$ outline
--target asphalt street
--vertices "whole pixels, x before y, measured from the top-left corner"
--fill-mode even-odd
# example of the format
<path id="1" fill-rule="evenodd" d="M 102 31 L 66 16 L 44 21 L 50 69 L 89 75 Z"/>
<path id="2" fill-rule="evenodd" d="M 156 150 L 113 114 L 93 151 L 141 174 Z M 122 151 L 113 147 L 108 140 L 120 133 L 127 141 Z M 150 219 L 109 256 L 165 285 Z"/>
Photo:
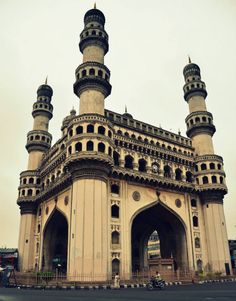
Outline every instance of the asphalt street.
<path id="1" fill-rule="evenodd" d="M 73 290 L 69 291 L 57 290 L 28 290 L 12 288 L 0 288 L 0 301 L 46 301 L 50 300 L 63 301 L 102 301 L 111 300 L 109 301 L 143 300 L 147 301 L 152 300 L 175 301 L 195 301 L 210 300 L 223 301 L 236 300 L 236 282 L 231 283 L 219 283 L 196 285 L 198 284 L 191 285 L 171 286 L 162 291 L 157 290 L 155 291 L 148 291 L 144 288 L 112 290 Z"/>

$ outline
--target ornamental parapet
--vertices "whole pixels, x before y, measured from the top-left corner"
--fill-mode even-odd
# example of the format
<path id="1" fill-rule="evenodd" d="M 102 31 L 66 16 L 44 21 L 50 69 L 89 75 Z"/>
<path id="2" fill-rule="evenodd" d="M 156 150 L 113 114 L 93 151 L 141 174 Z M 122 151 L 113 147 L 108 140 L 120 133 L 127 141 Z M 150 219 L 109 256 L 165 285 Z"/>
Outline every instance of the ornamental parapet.
<path id="1" fill-rule="evenodd" d="M 97 161 L 101 162 L 106 163 L 111 167 L 114 165 L 113 162 L 113 158 L 109 156 L 109 155 L 94 151 L 89 151 L 91 152 L 83 151 L 85 152 L 81 152 L 70 155 L 65 161 L 65 166 L 69 166 L 72 163 L 78 162 L 79 165 L 79 161 L 86 160 L 90 160 Z"/>
<path id="2" fill-rule="evenodd" d="M 123 179 L 141 184 L 149 185 L 153 187 L 159 186 L 164 188 L 188 192 L 194 192 L 195 190 L 195 185 L 196 184 L 187 182 L 179 181 L 169 178 L 164 177 L 159 175 L 140 172 L 141 171 L 130 170 L 125 168 L 119 167 L 114 167 L 112 170 L 112 177 L 116 178 Z"/>
<path id="3" fill-rule="evenodd" d="M 79 47 L 80 50 L 83 54 L 84 49 L 89 46 L 98 46 L 104 49 L 104 54 L 106 54 L 108 52 L 109 48 L 108 39 L 108 35 L 104 29 L 100 28 L 93 28 L 89 27 L 91 28 L 85 28 L 82 32 L 80 36 L 80 40 Z"/>
<path id="4" fill-rule="evenodd" d="M 195 158 L 195 162 L 197 163 L 207 161 L 216 161 L 222 163 L 223 163 L 223 158 L 221 156 L 213 154 L 205 154 L 207 155 L 203 155 L 197 156 Z"/>
<path id="5" fill-rule="evenodd" d="M 26 148 L 28 152 L 35 150 L 43 151 L 43 152 L 47 150 L 51 147 L 52 135 L 46 131 L 40 130 L 33 130 L 27 133 L 27 141 Z"/>
<path id="6" fill-rule="evenodd" d="M 212 183 L 210 184 L 196 185 L 196 191 L 199 192 L 210 192 L 221 191 L 223 194 L 227 194 L 228 190 L 225 184 L 224 183 L 220 184 L 220 183 L 215 184 L 217 183 Z"/>
<path id="7" fill-rule="evenodd" d="M 51 119 L 53 115 L 52 112 L 53 112 L 53 108 L 52 104 L 46 102 L 42 100 L 39 100 L 33 104 L 33 108 L 32 115 L 35 119 L 36 116 L 43 115 Z"/>
<path id="8" fill-rule="evenodd" d="M 205 122 L 198 122 L 194 124 L 191 124 L 186 132 L 187 136 L 191 138 L 192 138 L 196 135 L 201 134 L 203 133 L 208 134 L 212 137 L 216 130 L 216 129 L 214 125 L 207 122 L 207 121 Z"/>
<path id="9" fill-rule="evenodd" d="M 108 80 L 99 76 L 87 74 L 80 78 L 77 78 L 75 83 L 74 84 L 74 92 L 79 98 L 83 92 L 87 90 L 96 90 L 100 92 L 106 97 L 110 95 L 111 91 L 111 85 Z"/>
<path id="10" fill-rule="evenodd" d="M 52 182 L 47 186 L 36 196 L 34 200 L 38 204 L 47 199 L 56 195 L 64 189 L 65 189 L 71 185 L 72 183 L 71 178 L 71 174 L 69 173 L 65 173 L 64 175 L 57 178 L 56 178 L 54 182 Z"/>

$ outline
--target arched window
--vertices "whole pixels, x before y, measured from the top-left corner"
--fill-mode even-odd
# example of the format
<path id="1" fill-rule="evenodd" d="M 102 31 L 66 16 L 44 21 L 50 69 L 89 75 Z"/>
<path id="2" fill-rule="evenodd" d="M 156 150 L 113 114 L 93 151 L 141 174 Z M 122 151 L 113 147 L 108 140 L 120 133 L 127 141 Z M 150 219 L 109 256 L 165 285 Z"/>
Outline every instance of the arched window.
<path id="1" fill-rule="evenodd" d="M 200 118 L 198 117 L 196 117 L 195 121 L 196 123 L 200 122 Z"/>
<path id="2" fill-rule="evenodd" d="M 69 155 L 71 155 L 72 151 L 72 146 L 70 146 L 69 145 L 68 150 Z"/>
<path id="3" fill-rule="evenodd" d="M 37 195 L 41 192 L 40 191 L 38 188 L 36 191 L 36 195 Z"/>
<path id="4" fill-rule="evenodd" d="M 28 189 L 27 195 L 30 196 L 32 196 L 33 192 L 32 189 Z"/>
<path id="5" fill-rule="evenodd" d="M 83 132 L 83 127 L 82 126 L 78 126 L 76 129 L 76 134 L 79 135 L 77 134 L 82 134 Z"/>
<path id="6" fill-rule="evenodd" d="M 98 152 L 103 152 L 104 154 L 105 150 L 105 144 L 101 142 L 98 144 Z"/>
<path id="7" fill-rule="evenodd" d="M 203 264 L 202 260 L 198 259 L 197 262 L 197 268 L 199 272 L 202 272 L 203 270 Z"/>
<path id="8" fill-rule="evenodd" d="M 25 190 L 22 190 L 22 196 L 25 196 Z"/>
<path id="9" fill-rule="evenodd" d="M 91 68 L 90 70 L 89 68 L 89 75 L 95 75 L 95 69 Z"/>
<path id="10" fill-rule="evenodd" d="M 119 206 L 115 204 L 111 206 L 111 217 L 114 218 L 119 218 Z"/>
<path id="11" fill-rule="evenodd" d="M 212 176 L 211 179 L 212 179 L 212 183 L 217 183 L 217 179 L 216 176 Z"/>
<path id="12" fill-rule="evenodd" d="M 109 129 L 108 131 L 108 135 L 111 139 L 112 137 L 112 133 Z"/>
<path id="13" fill-rule="evenodd" d="M 51 182 L 54 182 L 55 180 L 55 175 L 52 175 L 51 180 Z"/>
<path id="14" fill-rule="evenodd" d="M 199 185 L 199 180 L 200 179 L 196 178 L 197 185 Z"/>
<path id="15" fill-rule="evenodd" d="M 27 183 L 27 179 L 25 177 L 23 180 L 23 184 L 26 184 Z"/>
<path id="16" fill-rule="evenodd" d="M 69 136 L 72 137 L 73 135 L 73 130 L 72 128 L 69 132 Z"/>
<path id="17" fill-rule="evenodd" d="M 119 159 L 120 155 L 115 151 L 113 153 L 114 164 L 115 166 L 119 166 Z"/>
<path id="18" fill-rule="evenodd" d="M 40 207 L 39 209 L 38 216 L 41 216 L 42 211 Z"/>
<path id="19" fill-rule="evenodd" d="M 37 233 L 40 233 L 41 228 L 40 225 L 41 224 L 38 224 L 37 231 Z"/>
<path id="20" fill-rule="evenodd" d="M 204 163 L 202 163 L 201 166 L 201 170 L 206 170 L 207 168 L 206 164 Z"/>
<path id="21" fill-rule="evenodd" d="M 202 178 L 203 184 L 208 184 L 208 178 L 209 177 L 205 176 Z"/>
<path id="22" fill-rule="evenodd" d="M 79 142 L 75 144 L 75 151 L 78 152 L 82 151 L 82 144 L 83 143 Z"/>
<path id="23" fill-rule="evenodd" d="M 65 144 L 62 144 L 60 148 L 61 151 L 65 149 Z"/>
<path id="24" fill-rule="evenodd" d="M 94 133 L 94 125 L 90 124 L 88 125 L 87 126 L 87 132 L 90 133 Z"/>
<path id="25" fill-rule="evenodd" d="M 141 158 L 138 162 L 139 165 L 138 170 L 141 172 L 146 172 L 147 171 L 146 167 L 147 163 L 146 160 L 142 159 Z"/>
<path id="26" fill-rule="evenodd" d="M 218 164 L 217 166 L 218 170 L 221 170 L 221 164 Z"/>
<path id="27" fill-rule="evenodd" d="M 175 178 L 177 181 L 181 181 L 182 179 L 182 172 L 179 168 L 175 170 Z"/>
<path id="28" fill-rule="evenodd" d="M 195 239 L 195 248 L 200 248 L 200 239 L 201 238 L 197 237 Z"/>
<path id="29" fill-rule="evenodd" d="M 48 179 L 47 178 L 46 185 L 48 186 L 50 184 L 50 180 Z"/>
<path id="30" fill-rule="evenodd" d="M 210 163 L 210 169 L 215 169 L 215 164 L 214 163 Z"/>
<path id="31" fill-rule="evenodd" d="M 193 176 L 191 172 L 189 171 L 187 171 L 186 174 L 186 182 L 192 183 L 193 181 Z"/>
<path id="32" fill-rule="evenodd" d="M 112 234 L 112 244 L 119 244 L 120 236 L 119 232 L 117 231 L 113 231 Z"/>
<path id="33" fill-rule="evenodd" d="M 98 133 L 102 135 L 105 135 L 105 128 L 103 126 L 99 126 L 98 129 Z"/>
<path id="34" fill-rule="evenodd" d="M 108 155 L 111 156 L 112 156 L 112 149 L 109 145 L 108 150 Z"/>
<path id="35" fill-rule="evenodd" d="M 169 178 L 171 178 L 171 168 L 167 165 L 165 165 L 164 168 L 164 177 Z"/>
<path id="36" fill-rule="evenodd" d="M 197 201 L 195 199 L 191 199 L 191 207 L 195 207 L 196 209 L 197 205 Z"/>
<path id="37" fill-rule="evenodd" d="M 36 248 L 36 253 L 39 253 L 39 243 L 37 241 Z"/>
<path id="38" fill-rule="evenodd" d="M 220 183 L 223 184 L 224 182 L 224 180 L 222 176 L 220 178 Z"/>
<path id="39" fill-rule="evenodd" d="M 82 70 L 82 77 L 85 77 L 87 75 L 87 71 L 86 70 Z"/>
<path id="40" fill-rule="evenodd" d="M 103 77 L 103 72 L 100 70 L 98 70 L 98 75 L 99 77 Z"/>
<path id="41" fill-rule="evenodd" d="M 41 181 L 39 178 L 37 178 L 36 183 L 38 185 L 40 185 Z"/>
<path id="42" fill-rule="evenodd" d="M 86 147 L 87 151 L 93 151 L 94 149 L 94 145 L 92 141 L 88 141 Z"/>
<path id="43" fill-rule="evenodd" d="M 117 259 L 113 259 L 112 262 L 112 274 L 114 274 L 118 273 L 119 275 L 120 265 L 120 261 Z"/>
<path id="44" fill-rule="evenodd" d="M 57 172 L 57 177 L 59 177 L 61 173 L 61 171 L 59 169 Z"/>
<path id="45" fill-rule="evenodd" d="M 111 193 L 118 194 L 119 194 L 119 185 L 115 184 L 112 184 L 111 187 Z"/>
<path id="46" fill-rule="evenodd" d="M 197 216 L 193 216 L 193 225 L 194 227 L 198 227 L 198 217 Z"/>
<path id="47" fill-rule="evenodd" d="M 35 140 L 40 140 L 40 136 L 38 135 L 36 135 L 35 138 Z"/>
<path id="48" fill-rule="evenodd" d="M 198 165 L 195 165 L 195 171 L 198 172 Z"/>
<path id="49" fill-rule="evenodd" d="M 128 154 L 125 158 L 125 168 L 133 169 L 133 157 L 129 155 Z"/>

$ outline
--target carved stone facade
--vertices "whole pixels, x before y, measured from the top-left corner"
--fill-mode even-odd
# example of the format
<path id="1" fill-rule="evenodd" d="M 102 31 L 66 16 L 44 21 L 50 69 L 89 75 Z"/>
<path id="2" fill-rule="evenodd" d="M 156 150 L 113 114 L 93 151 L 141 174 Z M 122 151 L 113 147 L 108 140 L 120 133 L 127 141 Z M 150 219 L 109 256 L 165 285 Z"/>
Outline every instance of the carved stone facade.
<path id="1" fill-rule="evenodd" d="M 147 270 L 147 244 L 150 236 L 156 229 L 160 240 L 160 252 L 163 259 L 173 258 L 176 269 L 200 270 L 204 269 L 229 273 L 230 262 L 227 236 L 223 206 L 223 198 L 227 191 L 222 157 L 214 154 L 212 139 L 215 130 L 212 114 L 207 112 L 205 101 L 207 94 L 204 82 L 201 81 L 200 69 L 197 65 L 190 62 L 184 69 L 185 84 L 184 89 L 184 97 L 189 106 L 190 113 L 186 119 L 188 138 L 134 119 L 129 113 L 120 114 L 104 109 L 104 100 L 111 92 L 110 71 L 104 64 L 104 56 L 108 51 L 108 36 L 104 28 L 105 18 L 101 11 L 95 8 L 86 13 L 84 19 L 85 27 L 81 34 L 80 49 L 83 54 L 83 62 L 76 70 L 75 94 L 80 98 L 79 115 L 74 109 L 63 121 L 61 129 L 63 136 L 51 147 L 52 138 L 48 130 L 49 121 L 52 117 L 53 108 L 51 104 L 53 89 L 46 83 L 38 88 L 36 101 L 33 107 L 34 126 L 27 136 L 27 150 L 29 154 L 28 169 L 20 174 L 19 196 L 17 201 L 21 211 L 21 219 L 19 241 L 19 263 L 21 271 L 38 270 L 53 270 L 60 267 L 61 271 L 74 278 L 89 275 L 90 279 L 101 281 L 111 278 L 112 273 L 119 271 L 121 277 L 128 279 L 134 272 Z"/>

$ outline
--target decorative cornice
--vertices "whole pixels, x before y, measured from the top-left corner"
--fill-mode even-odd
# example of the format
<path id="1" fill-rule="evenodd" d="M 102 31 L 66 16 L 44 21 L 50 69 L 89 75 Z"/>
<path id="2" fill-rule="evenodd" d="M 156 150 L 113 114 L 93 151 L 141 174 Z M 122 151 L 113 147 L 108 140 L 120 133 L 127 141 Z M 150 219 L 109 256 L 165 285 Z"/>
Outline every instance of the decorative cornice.
<path id="1" fill-rule="evenodd" d="M 111 92 L 111 84 L 106 80 L 98 76 L 87 75 L 87 76 L 77 79 L 75 83 L 74 84 L 74 93 L 79 97 L 85 91 L 90 89 L 100 91 L 104 96 L 105 97 L 109 96 Z"/>

